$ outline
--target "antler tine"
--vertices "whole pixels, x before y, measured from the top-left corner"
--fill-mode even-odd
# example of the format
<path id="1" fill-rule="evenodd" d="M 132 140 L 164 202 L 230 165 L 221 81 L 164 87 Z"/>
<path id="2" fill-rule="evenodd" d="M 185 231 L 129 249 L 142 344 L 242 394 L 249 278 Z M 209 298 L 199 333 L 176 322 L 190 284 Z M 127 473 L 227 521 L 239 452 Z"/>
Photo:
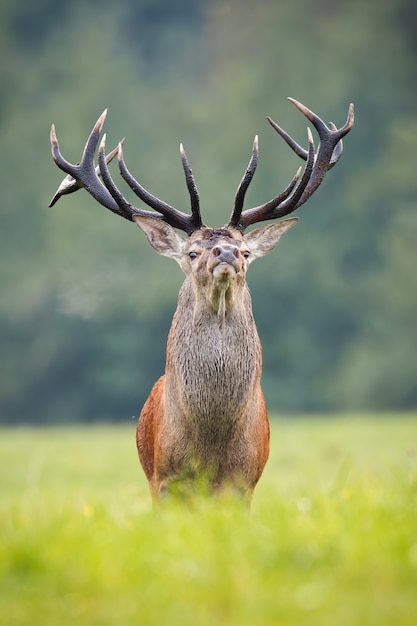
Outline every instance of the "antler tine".
<path id="1" fill-rule="evenodd" d="M 253 144 L 251 157 L 243 177 L 242 178 L 236 192 L 233 211 L 229 220 L 228 225 L 229 226 L 241 229 L 240 222 L 246 192 L 253 178 L 257 166 L 259 151 L 258 137 L 256 134 Z"/>
<path id="2" fill-rule="evenodd" d="M 286 142 L 299 157 L 306 161 L 308 155 L 308 151 L 301 146 L 284 130 L 274 121 L 271 117 L 267 116 L 267 120 L 269 123 L 275 130 Z"/>
<path id="3" fill-rule="evenodd" d="M 301 103 L 293 98 L 288 97 L 288 100 L 294 104 L 313 124 L 318 132 L 320 139 L 328 134 L 328 128 L 321 118 Z M 331 130 L 337 131 L 339 135 L 339 139 L 346 135 L 351 129 L 354 123 L 354 104 L 350 102 L 347 119 L 343 127 L 339 129 L 331 122 L 330 123 Z"/>
<path id="4" fill-rule="evenodd" d="M 341 138 L 338 143 L 336 145 L 333 151 L 333 152 L 329 165 L 328 169 L 331 169 L 337 162 L 340 158 L 343 152 L 343 141 Z M 329 124 L 329 128 L 334 131 L 338 130 L 337 129 L 336 125 L 334 123 L 330 121 Z"/>
<path id="5" fill-rule="evenodd" d="M 244 211 L 239 221 L 239 225 L 235 226 L 243 232 L 250 224 L 271 219 L 269 216 L 274 209 L 290 196 L 299 180 L 302 169 L 300 166 L 293 178 L 287 187 L 279 194 L 268 202 L 263 205 Z"/>
<path id="6" fill-rule="evenodd" d="M 298 182 L 301 172 L 301 168 L 298 169 L 296 174 L 288 186 L 283 192 L 267 203 L 258 207 L 247 210 L 242 214 L 241 223 L 243 230 L 251 224 L 266 220 L 275 219 L 288 214 L 294 210 L 297 203 L 301 197 L 309 181 L 314 166 L 315 152 L 315 148 L 313 138 L 310 129 L 307 127 L 308 142 L 309 148 L 306 152 L 307 156 L 307 163 L 300 181 Z"/>
<path id="7" fill-rule="evenodd" d="M 298 156 L 304 160 L 307 160 L 308 155 L 308 151 L 301 146 L 284 130 L 275 122 L 267 115 L 267 119 L 270 124 L 280 135 Z M 336 145 L 333 151 L 332 157 L 329 165 L 329 169 L 334 166 L 339 159 L 342 154 L 343 150 L 343 142 L 341 138 Z M 337 127 L 331 122 L 329 122 L 329 128 L 332 130 L 337 130 Z"/>
<path id="8" fill-rule="evenodd" d="M 118 157 L 120 174 L 125 181 L 139 198 L 146 204 L 158 212 L 157 214 L 153 213 L 151 215 L 158 217 L 159 213 L 164 221 L 174 227 L 184 231 L 189 235 L 199 228 L 194 222 L 191 216 L 180 211 L 148 192 L 132 175 L 127 168 L 124 159 L 122 150 L 120 147 Z M 142 215 L 145 213 L 133 206 L 135 215 Z M 144 212 L 148 215 L 151 212 Z"/>
<path id="9" fill-rule="evenodd" d="M 203 224 L 200 211 L 200 205 L 199 194 L 196 185 L 192 170 L 189 164 L 184 148 L 183 144 L 181 142 L 180 147 L 180 154 L 185 176 L 186 180 L 187 187 L 189 192 L 191 204 L 191 210 L 192 220 L 196 227 L 197 228 L 201 228 Z"/>
<path id="10" fill-rule="evenodd" d="M 81 183 L 68 174 L 62 181 L 60 185 L 49 204 L 49 208 L 50 207 L 54 206 L 61 196 L 70 194 L 82 188 Z M 111 162 L 116 155 L 118 154 L 119 146 L 116 146 L 105 158 L 107 164 Z M 99 166 L 95 166 L 96 173 L 100 178 L 101 174 L 100 171 Z M 120 142 L 122 143 L 126 140 L 124 139 Z"/>
<path id="11" fill-rule="evenodd" d="M 52 124 L 50 135 L 52 156 L 58 167 L 68 175 L 62 182 L 51 201 L 50 206 L 53 206 L 61 196 L 77 190 L 83 187 L 101 204 L 110 210 L 115 213 L 120 214 L 119 208 L 106 188 L 99 179 L 98 175 L 98 171 L 93 161 L 99 138 L 107 113 L 107 109 L 105 109 L 94 126 L 87 140 L 80 163 L 76 164 L 72 164 L 63 157 L 60 151 L 54 123 Z M 118 152 L 116 151 L 111 158 Z"/>
<path id="12" fill-rule="evenodd" d="M 279 126 L 271 118 L 267 118 L 271 125 L 299 157 L 306 161 L 306 166 L 302 178 L 297 185 L 297 175 L 284 192 L 266 204 L 244 211 L 241 215 L 239 225 L 242 231 L 249 225 L 261 221 L 282 217 L 296 210 L 310 197 L 322 182 L 326 173 L 339 159 L 343 151 L 342 139 L 352 128 L 354 121 L 354 106 L 350 103 L 347 119 L 344 125 L 339 130 L 331 121 L 327 127 L 320 117 L 295 99 L 288 99 L 303 113 L 316 129 L 320 140 L 316 155 L 310 129 L 308 128 L 308 135 L 309 149 L 305 150 L 296 142 Z"/>
<path id="13" fill-rule="evenodd" d="M 81 161 L 80 163 L 74 165 L 65 160 L 60 151 L 54 123 L 51 126 L 50 136 L 52 156 L 58 167 L 66 173 L 76 178 L 81 168 L 86 166 L 88 160 L 93 161 L 100 134 L 107 114 L 107 109 L 105 109 L 96 122 L 89 136 L 85 145 Z"/>
<path id="14" fill-rule="evenodd" d="M 150 216 L 163 218 L 163 216 L 150 211 L 146 211 L 138 209 L 129 203 L 118 189 L 115 184 L 110 174 L 105 156 L 105 150 L 106 134 L 104 134 L 99 147 L 98 158 L 98 165 L 103 182 L 109 192 L 119 208 L 119 215 L 131 221 L 135 215 L 139 215 L 143 217 L 148 217 Z M 122 150 L 123 141 L 121 141 L 117 148 L 117 152 L 119 155 Z"/>

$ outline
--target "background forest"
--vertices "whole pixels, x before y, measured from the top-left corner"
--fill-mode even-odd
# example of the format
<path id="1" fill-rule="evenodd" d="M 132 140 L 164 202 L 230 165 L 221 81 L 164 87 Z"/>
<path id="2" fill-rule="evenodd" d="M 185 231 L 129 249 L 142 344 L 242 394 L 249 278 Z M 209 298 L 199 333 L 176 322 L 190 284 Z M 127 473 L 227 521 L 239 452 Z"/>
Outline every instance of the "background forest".
<path id="1" fill-rule="evenodd" d="M 52 209 L 47 206 L 62 177 L 50 158 L 49 125 L 55 123 L 64 157 L 77 162 L 91 127 L 105 107 L 109 108 L 106 125 L 108 147 L 126 135 L 125 157 L 130 170 L 150 191 L 177 207 L 188 211 L 188 198 L 177 148 L 183 141 L 199 187 L 205 221 L 212 226 L 224 224 L 230 212 L 236 188 L 248 161 L 254 134 L 260 137 L 260 164 L 247 198 L 247 206 L 263 203 L 285 187 L 299 165 L 297 158 L 267 124 L 268 114 L 305 146 L 307 122 L 285 98 L 291 95 L 339 126 L 345 123 L 349 102 L 355 102 L 355 127 L 345 141 L 345 153 L 312 200 L 298 211 L 299 222 L 272 254 L 251 266 L 249 280 L 264 356 L 263 385 L 270 410 L 288 413 L 370 410 L 408 410 L 417 409 L 417 246 L 417 181 L 415 155 L 417 140 L 417 6 L 414 1 L 249 0 L 88 0 L 21 2 L 3 1 L 0 6 L 0 143 L 1 147 L 0 268 L 0 419 L 2 423 L 126 420 L 137 414 L 155 379 L 163 372 L 166 338 L 183 274 L 174 263 L 156 256 L 138 229 L 99 206 L 84 192 L 64 198 Z"/>

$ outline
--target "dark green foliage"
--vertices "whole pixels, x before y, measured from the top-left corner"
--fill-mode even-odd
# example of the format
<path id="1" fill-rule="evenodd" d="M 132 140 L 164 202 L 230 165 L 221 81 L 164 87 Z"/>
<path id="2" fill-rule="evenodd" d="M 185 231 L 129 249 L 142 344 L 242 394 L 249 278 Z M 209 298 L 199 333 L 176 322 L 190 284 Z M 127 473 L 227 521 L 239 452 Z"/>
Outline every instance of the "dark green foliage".
<path id="1" fill-rule="evenodd" d="M 339 125 L 344 123 L 350 100 L 356 103 L 356 125 L 345 141 L 345 154 L 312 200 L 299 211 L 300 222 L 271 255 L 255 264 L 249 275 L 255 314 L 264 348 L 264 386 L 269 406 L 276 411 L 391 409 L 416 408 L 417 283 L 415 267 L 417 231 L 415 146 L 417 137 L 415 7 L 411 0 L 337 3 L 322 0 L 287 3 L 274 2 L 131 0 L 121 3 L 74 0 L 60 5 L 48 0 L 29 5 L 8 1 L 0 7 L 0 106 L 1 184 L 0 239 L 0 342 L 1 348 L 0 421 L 4 423 L 112 419 L 126 420 L 137 414 L 154 380 L 163 372 L 166 338 L 181 278 L 178 268 L 155 255 L 138 229 L 103 210 L 82 192 L 62 200 L 52 210 L 46 207 L 61 178 L 50 157 L 48 138 L 50 122 L 55 122 L 64 156 L 77 161 L 91 126 L 105 107 L 110 107 L 106 127 L 110 147 L 126 134 L 125 156 L 130 169 L 149 190 L 180 209 L 189 210 L 177 146 L 183 140 L 200 189 L 204 218 L 209 225 L 222 225 L 230 214 L 234 193 L 248 160 L 254 134 L 260 134 L 260 162 L 246 205 L 258 205 L 283 189 L 300 163 L 268 126 L 264 116 L 270 115 L 300 142 L 306 144 L 305 120 L 284 98 L 290 94 Z"/>

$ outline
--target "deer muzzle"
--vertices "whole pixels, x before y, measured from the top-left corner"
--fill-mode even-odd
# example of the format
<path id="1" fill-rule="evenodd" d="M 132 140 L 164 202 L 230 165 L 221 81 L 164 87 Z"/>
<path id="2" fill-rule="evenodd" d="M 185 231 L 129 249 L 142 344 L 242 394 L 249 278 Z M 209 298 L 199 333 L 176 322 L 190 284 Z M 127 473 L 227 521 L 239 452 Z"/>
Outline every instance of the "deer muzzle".
<path id="1" fill-rule="evenodd" d="M 238 247 L 233 245 L 227 244 L 219 244 L 212 248 L 212 272 L 215 268 L 219 268 L 216 272 L 220 270 L 219 266 L 221 265 L 224 266 L 225 273 L 228 273 L 232 267 L 236 273 L 239 271 L 241 265 L 239 251 Z M 228 271 L 227 266 L 230 266 Z"/>
<path id="2" fill-rule="evenodd" d="M 230 244 L 217 244 L 212 250 L 212 257 L 210 265 L 211 272 L 215 278 L 223 278 L 235 276 L 240 271 L 242 262 L 241 261 L 238 247 Z"/>

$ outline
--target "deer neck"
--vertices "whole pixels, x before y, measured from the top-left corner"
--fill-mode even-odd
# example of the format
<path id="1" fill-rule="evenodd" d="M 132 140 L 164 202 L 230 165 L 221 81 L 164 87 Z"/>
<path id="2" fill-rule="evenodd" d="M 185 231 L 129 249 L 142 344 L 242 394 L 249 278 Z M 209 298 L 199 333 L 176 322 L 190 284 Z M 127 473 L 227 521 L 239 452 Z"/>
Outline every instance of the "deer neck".
<path id="1" fill-rule="evenodd" d="M 232 277 L 227 268 L 223 271 L 219 271 L 213 280 L 208 281 L 206 285 L 196 285 L 191 283 L 191 278 L 189 285 L 185 281 L 184 288 L 184 294 L 185 298 L 188 302 L 188 306 L 192 305 L 194 321 L 198 324 L 198 318 L 203 318 L 207 324 L 217 323 L 221 326 L 225 325 L 226 319 L 235 319 L 241 317 L 246 318 L 248 307 L 251 312 L 251 303 L 247 287 L 245 281 L 240 277 Z"/>
<path id="2" fill-rule="evenodd" d="M 226 313 L 230 316 L 239 312 L 237 305 L 240 303 L 235 300 L 241 300 L 242 293 L 236 294 L 234 289 L 231 288 L 230 284 L 225 281 L 220 281 L 220 282 L 212 286 L 208 294 L 208 298 L 195 303 L 194 312 L 195 316 L 203 314 L 206 317 L 210 317 L 213 313 L 217 319 L 218 324 L 222 326 L 226 320 Z"/>
<path id="3" fill-rule="evenodd" d="M 187 278 L 179 292 L 178 303 L 171 328 L 170 335 L 175 339 L 177 335 L 190 341 L 199 342 L 202 335 L 206 334 L 213 335 L 217 340 L 228 341 L 228 334 L 239 336 L 241 340 L 252 341 L 259 341 L 252 313 L 252 307 L 250 295 L 245 282 L 238 288 L 233 288 L 225 281 L 196 291 L 191 279 Z M 236 338 L 232 343 L 236 346 Z"/>
<path id="4" fill-rule="evenodd" d="M 246 285 L 232 295 L 226 290 L 211 291 L 205 301 L 196 296 L 190 282 L 186 280 L 180 291 L 177 310 L 174 316 L 167 345 L 167 391 L 171 408 L 184 416 L 187 422 L 194 421 L 199 429 L 206 427 L 208 431 L 218 433 L 219 437 L 240 420 L 248 403 L 259 383 L 261 371 L 261 347 L 253 318 L 249 291 Z"/>

